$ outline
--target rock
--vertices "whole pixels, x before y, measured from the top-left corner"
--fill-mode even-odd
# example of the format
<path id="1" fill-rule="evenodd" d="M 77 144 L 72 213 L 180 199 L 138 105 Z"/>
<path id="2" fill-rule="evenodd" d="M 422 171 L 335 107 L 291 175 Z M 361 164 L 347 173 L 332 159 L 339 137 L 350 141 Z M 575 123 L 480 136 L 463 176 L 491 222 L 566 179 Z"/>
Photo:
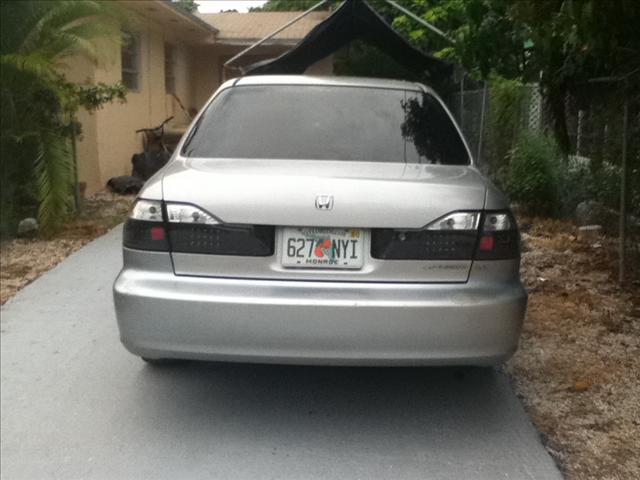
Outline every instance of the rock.
<path id="1" fill-rule="evenodd" d="M 599 239 L 602 235 L 603 230 L 601 225 L 585 225 L 587 226 L 582 226 L 578 228 L 578 232 L 577 236 L 579 240 L 586 242 L 593 242 Z"/>
<path id="2" fill-rule="evenodd" d="M 605 206 L 601 203 L 593 200 L 589 200 L 578 203 L 575 214 L 577 224 L 580 226 L 601 225 L 605 233 L 613 234 L 617 231 L 619 220 L 618 212 Z"/>
<path id="3" fill-rule="evenodd" d="M 575 382 L 573 386 L 573 390 L 577 392 L 583 392 L 587 390 L 592 386 L 592 382 L 589 380 L 580 380 Z"/>
<path id="4" fill-rule="evenodd" d="M 34 234 L 38 231 L 39 227 L 37 220 L 34 218 L 29 217 L 20 221 L 17 228 L 17 236 L 25 236 Z"/>

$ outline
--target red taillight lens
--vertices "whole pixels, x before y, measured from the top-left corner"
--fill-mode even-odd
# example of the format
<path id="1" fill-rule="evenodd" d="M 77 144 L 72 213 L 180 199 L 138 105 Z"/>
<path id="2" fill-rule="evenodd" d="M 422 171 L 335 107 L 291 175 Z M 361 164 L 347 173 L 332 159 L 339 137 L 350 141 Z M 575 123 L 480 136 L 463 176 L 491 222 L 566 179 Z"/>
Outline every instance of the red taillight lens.
<path id="1" fill-rule="evenodd" d="M 158 201 L 140 199 L 135 204 L 124 227 L 123 236 L 123 245 L 128 248 L 134 249 L 154 251 L 168 251 L 169 247 L 163 220 L 162 203 Z"/>
<path id="2" fill-rule="evenodd" d="M 158 223 L 132 219 L 130 217 L 125 224 L 123 234 L 123 245 L 128 248 L 134 249 L 156 251 L 169 251 L 169 246 L 167 240 L 164 226 Z"/>
<path id="3" fill-rule="evenodd" d="M 492 236 L 487 235 L 483 235 L 480 239 L 479 245 L 478 246 L 479 250 L 486 251 L 490 251 L 494 249 L 495 245 L 495 238 Z"/>
<path id="4" fill-rule="evenodd" d="M 480 235 L 475 255 L 475 260 L 489 260 L 516 259 L 520 257 L 520 239 L 515 219 L 509 211 L 488 211 L 483 213 Z"/>
<path id="5" fill-rule="evenodd" d="M 163 226 L 160 226 L 156 227 L 152 227 L 150 230 L 151 241 L 164 241 L 166 236 L 164 227 Z"/>

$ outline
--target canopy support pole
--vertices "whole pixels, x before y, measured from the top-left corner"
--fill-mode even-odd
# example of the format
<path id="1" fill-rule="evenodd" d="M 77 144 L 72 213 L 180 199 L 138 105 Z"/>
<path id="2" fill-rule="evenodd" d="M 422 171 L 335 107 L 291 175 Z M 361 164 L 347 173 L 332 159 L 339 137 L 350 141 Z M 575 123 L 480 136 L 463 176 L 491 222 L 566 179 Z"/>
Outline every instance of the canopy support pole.
<path id="1" fill-rule="evenodd" d="M 230 67 L 232 63 L 250 51 L 254 49 L 270 39 L 282 31 L 295 23 L 327 2 L 329 0 L 322 0 L 284 25 L 258 41 L 241 51 L 223 64 L 223 77 L 226 81 L 226 69 Z"/>
<path id="2" fill-rule="evenodd" d="M 487 90 L 488 90 L 486 81 L 484 81 L 483 84 L 482 102 L 480 122 L 479 131 L 479 137 L 477 147 L 476 161 L 479 167 L 481 163 L 482 157 L 483 141 L 485 121 L 486 109 Z"/>
<path id="3" fill-rule="evenodd" d="M 390 0 L 386 0 L 386 2 L 406 15 L 410 17 L 424 26 L 428 29 L 445 39 L 452 44 L 456 43 L 454 40 L 441 30 L 436 27 L 395 2 L 396 1 Z"/>

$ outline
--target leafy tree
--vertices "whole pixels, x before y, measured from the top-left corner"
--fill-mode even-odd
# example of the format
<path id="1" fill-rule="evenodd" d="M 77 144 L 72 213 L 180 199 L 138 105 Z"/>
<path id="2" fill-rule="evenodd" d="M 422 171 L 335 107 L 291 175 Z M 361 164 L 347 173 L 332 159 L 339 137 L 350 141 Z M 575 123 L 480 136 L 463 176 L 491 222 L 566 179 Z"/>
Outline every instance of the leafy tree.
<path id="1" fill-rule="evenodd" d="M 255 7 L 250 9 L 250 11 L 304 11 L 316 5 L 321 0 L 269 0 L 261 7 Z M 320 7 L 318 10 L 327 10 L 335 0 L 330 0 Z"/>
<path id="2" fill-rule="evenodd" d="M 579 99 L 589 96 L 588 81 L 596 77 L 621 76 L 640 69 L 640 36 L 636 30 L 640 20 L 640 3 L 636 0 L 542 0 L 532 1 L 510 0 L 412 0 L 403 2 L 413 12 L 447 33 L 455 40 L 455 44 L 448 45 L 413 19 L 403 15 L 396 16 L 392 24 L 419 47 L 427 51 L 435 51 L 436 55 L 458 61 L 475 77 L 485 79 L 494 74 L 505 78 L 526 81 L 540 81 L 546 102 L 552 117 L 555 135 L 562 150 L 568 152 L 570 147 L 566 123 L 565 102 L 568 92 Z M 621 85 L 610 84 L 611 89 Z"/>
<path id="3" fill-rule="evenodd" d="M 426 28 L 414 20 L 402 14 L 396 14 L 392 25 L 424 51 L 435 52 L 436 56 L 452 60 L 464 65 L 473 76 L 486 79 L 491 73 L 497 73 L 508 78 L 523 78 L 527 72 L 527 58 L 526 29 L 515 20 L 512 12 L 515 0 L 414 0 L 408 6 L 411 11 L 447 34 L 456 43 L 451 43 Z"/>
<path id="4" fill-rule="evenodd" d="M 198 5 L 195 0 L 171 0 L 174 6 L 180 9 L 192 14 L 196 13 L 198 9 Z"/>
<path id="5" fill-rule="evenodd" d="M 0 37 L 1 113 L 0 158 L 2 173 L 2 221 L 4 230 L 16 207 L 29 202 L 37 202 L 39 219 L 44 231 L 53 229 L 73 208 L 73 195 L 74 164 L 69 138 L 78 130 L 72 116 L 79 107 L 94 109 L 106 102 L 124 98 L 124 88 L 119 85 L 78 86 L 68 82 L 60 72 L 66 59 L 78 55 L 83 55 L 94 61 L 104 60 L 105 42 L 118 46 L 120 39 L 119 27 L 120 15 L 113 4 L 89 0 L 70 1 L 66 0 L 0 1 L 1 33 Z"/>
<path id="6" fill-rule="evenodd" d="M 533 44 L 532 69 L 540 72 L 541 85 L 548 105 L 553 115 L 556 137 L 562 149 L 567 152 L 570 148 L 565 117 L 565 100 L 568 92 L 579 100 L 590 97 L 589 80 L 600 77 L 620 77 L 640 70 L 640 35 L 637 30 L 640 23 L 640 2 L 632 0 L 546 0 L 538 2 L 514 2 L 513 13 L 515 20 L 526 24 L 527 33 Z M 637 94 L 640 83 L 637 79 L 629 84 Z M 620 88 L 622 84 L 611 83 L 604 88 L 613 89 Z"/>

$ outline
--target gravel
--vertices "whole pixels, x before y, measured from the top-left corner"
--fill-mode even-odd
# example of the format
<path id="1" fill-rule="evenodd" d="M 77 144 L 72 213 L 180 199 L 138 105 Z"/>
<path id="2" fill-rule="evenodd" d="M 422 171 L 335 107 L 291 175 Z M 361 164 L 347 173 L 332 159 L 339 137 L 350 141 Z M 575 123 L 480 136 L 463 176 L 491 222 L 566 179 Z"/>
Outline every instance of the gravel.
<path id="1" fill-rule="evenodd" d="M 3 304 L 19 290 L 56 265 L 72 253 L 94 239 L 102 235 L 124 220 L 135 198 L 134 196 L 125 196 L 117 195 L 104 191 L 84 200 L 81 211 L 55 235 L 51 238 L 23 238 L 11 240 L 3 243 L 0 248 L 0 304 Z"/>

